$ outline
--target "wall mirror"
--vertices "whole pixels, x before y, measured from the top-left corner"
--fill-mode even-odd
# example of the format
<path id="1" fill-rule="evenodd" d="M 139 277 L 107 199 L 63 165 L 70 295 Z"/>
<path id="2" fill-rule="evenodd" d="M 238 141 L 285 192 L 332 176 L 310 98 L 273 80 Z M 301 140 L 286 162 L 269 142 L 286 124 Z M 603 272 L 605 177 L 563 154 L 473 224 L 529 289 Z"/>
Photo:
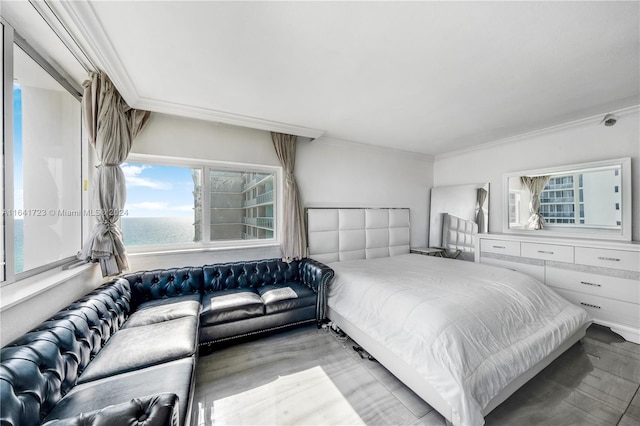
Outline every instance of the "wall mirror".
<path id="1" fill-rule="evenodd" d="M 622 158 L 595 162 L 509 173 L 504 175 L 503 214 L 503 232 L 510 232 L 555 236 L 582 237 L 608 239 L 631 240 L 632 217 L 631 188 L 631 158 Z"/>

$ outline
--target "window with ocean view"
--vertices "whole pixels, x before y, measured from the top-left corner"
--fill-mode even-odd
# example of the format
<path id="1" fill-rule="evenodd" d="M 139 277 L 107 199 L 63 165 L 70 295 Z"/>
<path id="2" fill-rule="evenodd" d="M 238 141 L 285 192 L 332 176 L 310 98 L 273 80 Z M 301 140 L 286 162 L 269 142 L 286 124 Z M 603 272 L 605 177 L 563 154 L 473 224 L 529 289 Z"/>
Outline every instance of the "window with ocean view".
<path id="1" fill-rule="evenodd" d="M 275 238 L 276 198 L 276 171 L 263 171 L 220 169 L 198 164 L 184 165 L 166 165 L 137 162 L 129 162 L 122 165 L 127 185 L 127 202 L 124 213 L 120 219 L 126 247 L 198 244 L 226 244 L 233 246 L 244 240 L 267 240 Z"/>

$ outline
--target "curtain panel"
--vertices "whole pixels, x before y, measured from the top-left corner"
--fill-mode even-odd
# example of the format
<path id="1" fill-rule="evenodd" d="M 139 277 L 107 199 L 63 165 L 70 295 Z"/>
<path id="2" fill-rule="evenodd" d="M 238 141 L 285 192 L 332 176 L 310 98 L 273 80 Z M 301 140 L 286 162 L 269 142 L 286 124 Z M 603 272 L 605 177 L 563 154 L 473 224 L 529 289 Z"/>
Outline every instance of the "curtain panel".
<path id="1" fill-rule="evenodd" d="M 483 208 L 488 194 L 488 191 L 483 188 L 477 188 L 477 195 L 478 211 L 476 215 L 476 222 L 478 226 L 478 233 L 485 233 L 485 216 Z"/>
<path id="2" fill-rule="evenodd" d="M 540 213 L 540 208 L 541 204 L 540 200 L 540 196 L 544 188 L 547 184 L 551 176 L 536 176 L 532 177 L 526 176 L 521 176 L 521 183 L 531 192 L 530 203 L 530 211 L 531 215 L 529 219 L 528 226 L 529 229 L 538 230 L 543 228 L 545 223 L 544 218 Z"/>
<path id="3" fill-rule="evenodd" d="M 271 132 L 271 135 L 276 154 L 284 170 L 283 207 L 282 234 L 282 252 L 283 260 L 289 262 L 295 259 L 300 259 L 304 257 L 306 248 L 306 236 L 304 226 L 304 218 L 299 199 L 299 194 L 296 181 L 294 176 L 296 145 L 297 136 Z"/>
<path id="4" fill-rule="evenodd" d="M 129 268 L 121 230 L 117 224 L 126 201 L 126 189 L 124 175 L 120 167 L 129 154 L 134 139 L 147 123 L 151 112 L 129 108 L 109 78 L 103 73 L 90 73 L 89 78 L 83 83 L 84 91 L 82 106 L 89 140 L 95 150 L 100 163 L 96 168 L 93 180 L 93 208 L 96 214 L 96 223 L 89 237 L 78 254 L 78 258 L 87 262 L 100 262 L 103 277 L 116 275 Z"/>

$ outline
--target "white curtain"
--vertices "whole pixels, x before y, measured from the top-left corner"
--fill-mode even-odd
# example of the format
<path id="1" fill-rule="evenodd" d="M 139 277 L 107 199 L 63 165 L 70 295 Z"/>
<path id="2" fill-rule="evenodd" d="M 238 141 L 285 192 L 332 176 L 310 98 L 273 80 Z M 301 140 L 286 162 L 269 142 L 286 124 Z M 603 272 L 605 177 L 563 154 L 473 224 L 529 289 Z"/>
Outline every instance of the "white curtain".
<path id="1" fill-rule="evenodd" d="M 132 109 L 126 104 L 113 84 L 104 73 L 90 73 L 89 79 L 83 83 L 84 92 L 82 105 L 89 141 L 95 149 L 99 162 L 93 181 L 93 208 L 96 214 L 96 224 L 78 256 L 81 260 L 100 263 L 103 276 L 116 275 L 129 268 L 125 250 L 122 233 L 118 225 L 118 221 L 126 200 L 125 178 L 120 166 L 126 159 L 131 149 L 133 140 L 146 124 L 150 116 L 150 112 Z"/>
<path id="2" fill-rule="evenodd" d="M 297 136 L 272 132 L 271 134 L 274 147 L 277 155 L 284 170 L 283 209 L 282 252 L 283 260 L 289 262 L 295 259 L 300 259 L 304 257 L 306 248 L 306 236 L 304 228 L 304 218 L 300 204 L 297 184 L 294 176 L 296 145 Z"/>
<path id="3" fill-rule="evenodd" d="M 543 228 L 544 224 L 544 218 L 540 213 L 540 196 L 544 188 L 547 184 L 551 176 L 536 176 L 532 177 L 526 176 L 520 176 L 521 182 L 531 193 L 530 204 L 529 206 L 531 215 L 529 219 L 528 226 L 529 229 L 538 230 Z"/>

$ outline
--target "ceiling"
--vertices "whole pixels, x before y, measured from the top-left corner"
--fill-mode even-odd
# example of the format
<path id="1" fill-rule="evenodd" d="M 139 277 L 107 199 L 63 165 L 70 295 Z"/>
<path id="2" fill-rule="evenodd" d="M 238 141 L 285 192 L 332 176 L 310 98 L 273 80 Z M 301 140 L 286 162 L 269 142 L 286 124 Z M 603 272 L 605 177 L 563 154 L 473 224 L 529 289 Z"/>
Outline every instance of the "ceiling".
<path id="1" fill-rule="evenodd" d="M 640 2 L 334 2 L 107 1 L 101 2 L 48 2 L 93 63 L 106 71 L 132 107 L 270 130 L 395 148 L 412 152 L 435 155 L 534 131 L 640 104 Z"/>

